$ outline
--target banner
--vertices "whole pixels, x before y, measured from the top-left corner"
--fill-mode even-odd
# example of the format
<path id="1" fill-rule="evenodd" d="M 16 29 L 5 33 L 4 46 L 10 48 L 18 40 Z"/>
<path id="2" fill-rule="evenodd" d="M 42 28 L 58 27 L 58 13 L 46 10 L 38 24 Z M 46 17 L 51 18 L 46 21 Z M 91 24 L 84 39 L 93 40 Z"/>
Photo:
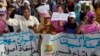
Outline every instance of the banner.
<path id="1" fill-rule="evenodd" d="M 61 34 L 53 35 L 43 35 L 42 34 L 43 40 L 41 47 L 41 56 L 100 56 L 100 34 L 85 34 L 87 35 L 83 34 L 81 35 L 69 34 L 65 34 L 59 33 Z"/>
<path id="2" fill-rule="evenodd" d="M 86 3 L 87 7 L 88 6 L 92 4 L 92 1 L 80 1 L 81 4 Z"/>
<path id="3" fill-rule="evenodd" d="M 46 34 L 41 35 L 42 39 L 41 50 L 41 54 L 40 56 L 100 56 L 100 33 L 96 34 L 83 34 L 79 35 L 73 34 L 68 34 L 60 33 L 56 35 L 52 35 Z M 29 31 L 25 31 L 18 33 L 12 33 L 1 35 L 0 36 L 0 56 L 39 56 L 40 52 L 39 54 L 38 42 L 39 36 L 40 35 L 35 34 L 28 30 Z"/>
<path id="4" fill-rule="evenodd" d="M 67 21 L 68 19 L 68 14 L 64 13 L 53 12 L 53 14 L 51 20 L 51 21 L 55 21 L 60 20 Z"/>
<path id="5" fill-rule="evenodd" d="M 38 35 L 33 34 L 32 32 L 28 30 L 29 31 L 25 31 L 18 33 L 13 33 L 5 34 L 0 37 L 0 56 L 39 56 L 39 51 L 37 47 L 38 47 L 38 41 L 37 43 L 38 39 Z"/>

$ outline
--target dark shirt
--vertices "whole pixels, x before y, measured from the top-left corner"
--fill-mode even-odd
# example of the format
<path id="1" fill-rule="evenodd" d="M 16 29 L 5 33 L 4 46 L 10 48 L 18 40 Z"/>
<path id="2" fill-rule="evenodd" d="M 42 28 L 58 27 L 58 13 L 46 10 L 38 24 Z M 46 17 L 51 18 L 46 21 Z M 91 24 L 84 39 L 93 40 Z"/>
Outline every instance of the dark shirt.
<path id="1" fill-rule="evenodd" d="M 76 29 L 78 25 L 79 24 L 75 23 L 72 25 L 70 23 L 66 23 L 64 27 L 65 29 L 66 34 L 67 33 L 74 34 Z"/>

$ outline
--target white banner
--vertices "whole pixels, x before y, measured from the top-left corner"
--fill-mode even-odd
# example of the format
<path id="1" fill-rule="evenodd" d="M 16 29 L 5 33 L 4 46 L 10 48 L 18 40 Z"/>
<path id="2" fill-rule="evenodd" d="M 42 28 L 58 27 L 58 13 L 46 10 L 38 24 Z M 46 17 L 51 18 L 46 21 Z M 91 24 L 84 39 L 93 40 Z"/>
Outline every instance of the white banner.
<path id="1" fill-rule="evenodd" d="M 33 34 L 31 31 L 22 31 L 24 32 L 16 33 L 12 33 L 6 34 L 0 37 L 0 56 L 39 56 L 39 51 L 37 47 L 38 43 L 37 45 L 38 35 Z"/>
<path id="2" fill-rule="evenodd" d="M 81 35 L 69 34 L 59 33 L 61 34 L 53 35 L 41 35 L 43 40 L 42 39 L 41 52 L 41 56 L 100 56 L 100 33 L 96 34 L 85 34 L 87 35 L 83 34 Z M 24 31 L 20 33 L 14 33 L 6 34 L 2 36 L 0 36 L 0 56 L 39 56 L 38 44 L 37 40 L 38 42 L 38 37 L 40 37 L 36 34 L 34 34 L 30 31 Z"/>
<path id="3" fill-rule="evenodd" d="M 41 48 L 41 56 L 100 56 L 100 34 L 91 34 L 83 35 L 85 34 L 81 35 L 67 34 L 58 34 L 56 35 L 42 35 L 43 39 L 42 45 Z"/>
<path id="4" fill-rule="evenodd" d="M 68 14 L 64 13 L 53 12 L 53 14 L 51 20 L 51 21 L 55 21 L 60 20 L 67 21 L 68 19 Z"/>

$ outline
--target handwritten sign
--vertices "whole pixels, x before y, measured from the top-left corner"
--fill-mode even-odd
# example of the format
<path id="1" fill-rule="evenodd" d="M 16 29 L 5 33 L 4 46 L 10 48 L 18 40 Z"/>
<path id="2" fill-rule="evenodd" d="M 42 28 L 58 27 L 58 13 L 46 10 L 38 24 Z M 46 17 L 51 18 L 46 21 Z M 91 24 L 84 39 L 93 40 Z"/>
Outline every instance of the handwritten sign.
<path id="1" fill-rule="evenodd" d="M 0 56 L 39 56 L 39 51 L 37 47 L 37 42 L 38 36 L 33 34 L 31 31 L 22 31 L 24 32 L 17 33 L 13 33 L 5 34 L 1 37 L 0 38 Z"/>
<path id="2" fill-rule="evenodd" d="M 63 20 L 66 21 L 68 20 L 68 14 L 64 13 L 53 12 L 53 13 L 51 21 Z"/>
<path id="3" fill-rule="evenodd" d="M 43 41 L 41 49 L 42 49 L 41 52 L 41 56 L 100 56 L 100 34 L 89 34 L 83 35 L 85 34 L 80 35 L 70 34 L 65 34 L 59 33 L 61 34 L 53 35 L 42 35 L 43 39 Z"/>
<path id="4" fill-rule="evenodd" d="M 86 5 L 89 5 L 93 3 L 90 1 L 80 1 L 81 4 L 86 3 Z"/>

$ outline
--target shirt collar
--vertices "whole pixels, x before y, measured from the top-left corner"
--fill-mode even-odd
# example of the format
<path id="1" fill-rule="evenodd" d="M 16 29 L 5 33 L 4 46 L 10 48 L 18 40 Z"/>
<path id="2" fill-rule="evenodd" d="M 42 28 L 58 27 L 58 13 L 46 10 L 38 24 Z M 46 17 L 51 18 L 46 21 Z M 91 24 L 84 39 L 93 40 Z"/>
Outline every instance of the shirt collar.
<path id="1" fill-rule="evenodd" d="M 23 20 L 24 20 L 28 21 L 31 20 L 31 15 L 28 20 L 26 20 L 24 16 L 23 15 Z"/>

